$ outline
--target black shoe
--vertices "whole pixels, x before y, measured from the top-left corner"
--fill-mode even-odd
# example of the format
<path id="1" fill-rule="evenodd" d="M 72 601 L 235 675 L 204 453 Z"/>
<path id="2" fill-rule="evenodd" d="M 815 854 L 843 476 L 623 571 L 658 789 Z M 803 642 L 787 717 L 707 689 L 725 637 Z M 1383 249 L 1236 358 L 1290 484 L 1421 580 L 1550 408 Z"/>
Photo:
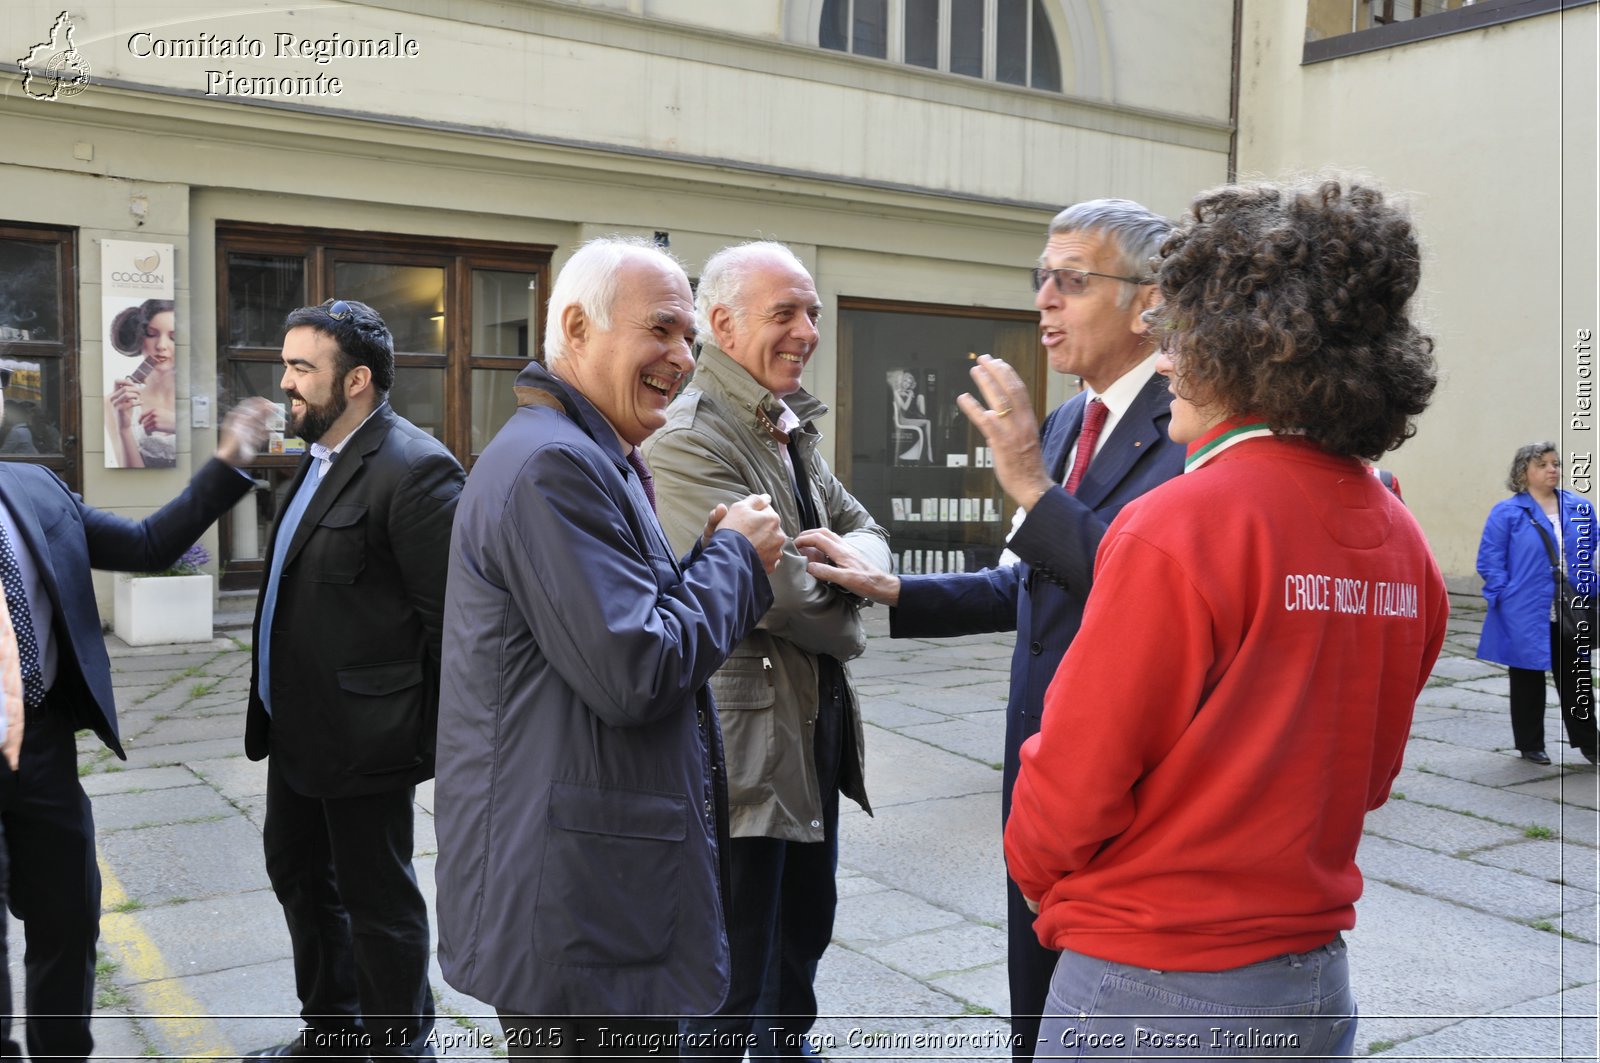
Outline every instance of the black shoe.
<path id="1" fill-rule="evenodd" d="M 1597 750 L 1593 747 L 1579 747 L 1579 751 L 1590 764 L 1597 764 Z"/>
<path id="2" fill-rule="evenodd" d="M 1521 752 L 1521 758 L 1540 765 L 1547 765 L 1551 764 L 1551 759 L 1545 751 L 1541 750 L 1525 750 Z"/>

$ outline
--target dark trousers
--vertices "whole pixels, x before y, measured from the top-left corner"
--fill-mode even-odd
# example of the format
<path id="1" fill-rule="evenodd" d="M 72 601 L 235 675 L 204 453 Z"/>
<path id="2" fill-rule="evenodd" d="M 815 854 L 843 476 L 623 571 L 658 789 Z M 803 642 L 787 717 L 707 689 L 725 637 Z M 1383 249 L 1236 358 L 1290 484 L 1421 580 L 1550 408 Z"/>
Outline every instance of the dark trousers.
<path id="1" fill-rule="evenodd" d="M 1560 646 L 1559 629 L 1552 623 L 1551 634 L 1553 673 L 1569 745 L 1593 753 L 1597 747 L 1594 694 L 1587 655 L 1575 661 L 1573 652 Z M 1545 673 L 1540 670 L 1511 667 L 1509 671 L 1510 689 L 1510 711 L 1515 747 L 1520 751 L 1541 751 L 1545 750 L 1544 721 L 1546 702 Z"/>
<path id="2" fill-rule="evenodd" d="M 502 1013 L 499 1017 L 505 1039 L 506 1057 L 511 1060 L 548 1058 L 598 1060 L 630 1058 L 671 1058 L 676 1056 L 678 1023 L 671 1020 L 560 1017 L 540 1018 Z"/>
<path id="3" fill-rule="evenodd" d="M 716 1035 L 706 1041 L 717 1046 L 749 1043 L 751 1060 L 806 1057 L 813 1055 L 805 1035 L 815 1023 L 817 1008 L 814 985 L 818 964 L 831 939 L 837 901 L 836 880 L 838 849 L 839 776 L 841 756 L 855 756 L 854 740 L 846 742 L 846 691 L 842 667 L 830 657 L 819 658 L 819 711 L 813 742 L 822 801 L 822 841 L 806 843 L 763 837 L 731 838 L 727 844 L 731 894 L 727 900 L 731 967 L 729 994 L 715 1016 L 683 1023 L 689 1035 Z M 703 1049 L 687 1043 L 679 1054 L 687 1060 L 741 1059 L 744 1051 L 723 1047 Z"/>
<path id="4" fill-rule="evenodd" d="M 1012 1054 L 1013 1061 L 1029 1061 L 1033 1059 L 1038 1042 L 1041 1017 L 1044 1012 L 1053 974 L 1062 953 L 1042 946 L 1034 929 L 1035 914 L 1029 909 L 1018 887 L 1008 876 L 1006 882 L 1008 947 L 1008 972 L 1011 1017 L 1010 1026 L 1013 1041 Z"/>
<path id="5" fill-rule="evenodd" d="M 40 709 L 29 711 L 17 773 L 0 766 L 0 822 L 9 870 L 9 908 L 24 925 L 26 1037 L 28 1054 L 34 1059 L 83 1060 L 94 1046 L 90 1031 L 101 884 L 96 858 L 91 807 L 78 778 L 74 730 L 65 707 L 48 699 Z M 12 999 L 8 989 L 0 1003 L 0 1042 L 10 1041 Z M 8 1056 L 15 1047 L 8 1044 L 3 1049 Z"/>
<path id="6" fill-rule="evenodd" d="M 349 1044 L 350 1033 L 364 1030 L 367 1053 L 373 1056 L 432 1056 L 425 1042 L 434 1024 L 434 1002 L 428 982 L 429 937 L 426 908 L 412 868 L 414 787 L 355 797 L 328 799 L 305 797 L 289 787 L 269 758 L 264 846 L 268 876 L 284 912 L 292 944 L 296 986 L 309 1041 L 322 1034 L 330 1045 Z"/>

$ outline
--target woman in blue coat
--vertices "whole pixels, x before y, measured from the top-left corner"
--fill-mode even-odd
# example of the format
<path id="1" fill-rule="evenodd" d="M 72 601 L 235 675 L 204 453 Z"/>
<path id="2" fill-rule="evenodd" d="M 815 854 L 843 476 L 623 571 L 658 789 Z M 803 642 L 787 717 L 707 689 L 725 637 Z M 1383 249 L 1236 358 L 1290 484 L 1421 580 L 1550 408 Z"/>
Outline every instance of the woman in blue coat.
<path id="1" fill-rule="evenodd" d="M 1561 462 L 1555 443 L 1537 442 L 1520 447 L 1514 458 L 1507 484 L 1513 495 L 1495 505 L 1487 518 L 1476 563 L 1488 608 L 1478 651 L 1478 657 L 1510 667 L 1510 711 L 1515 744 L 1522 757 L 1540 765 L 1551 763 L 1544 744 L 1545 672 L 1553 669 L 1569 742 L 1592 763 L 1596 761 L 1596 730 L 1589 650 L 1597 634 L 1591 631 L 1574 646 L 1562 646 L 1554 615 L 1555 583 L 1545 542 L 1554 547 L 1575 590 L 1592 595 L 1598 591 L 1595 568 L 1596 528 L 1593 505 L 1579 495 L 1560 490 Z"/>

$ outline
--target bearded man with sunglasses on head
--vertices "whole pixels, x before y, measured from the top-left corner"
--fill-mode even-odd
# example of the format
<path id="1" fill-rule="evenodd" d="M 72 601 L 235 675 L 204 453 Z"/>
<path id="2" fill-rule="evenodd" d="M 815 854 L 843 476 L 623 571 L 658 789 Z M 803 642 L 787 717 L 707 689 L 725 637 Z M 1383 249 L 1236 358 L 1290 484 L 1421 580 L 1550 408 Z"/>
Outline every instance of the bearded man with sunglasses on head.
<path id="1" fill-rule="evenodd" d="M 984 355 L 971 372 L 987 407 L 966 394 L 957 401 L 991 446 L 998 483 L 1023 512 L 1010 538 L 1010 550 L 1020 561 L 976 572 L 897 577 L 876 572 L 823 532 L 806 532 L 795 544 L 820 550 L 834 563 L 810 565 L 812 574 L 892 607 L 891 636 L 928 638 L 1016 629 L 1004 758 L 1002 821 L 1008 816 L 1022 742 L 1039 730 L 1045 692 L 1080 624 L 1100 539 L 1125 504 L 1181 472 L 1185 450 L 1166 436 L 1171 396 L 1155 368 L 1158 347 L 1141 315 L 1161 300 L 1148 266 L 1172 224 L 1129 200 L 1105 199 L 1080 203 L 1056 215 L 1033 279 L 1043 341 L 1052 371 L 1080 376 L 1085 388 L 1047 417 L 1040 432 L 1025 385 L 1008 364 Z M 1058 953 L 1040 945 L 1033 928 L 1033 912 L 1008 878 L 1008 959 L 1014 1059 L 1030 1060 L 1036 1049 L 1039 1023 Z"/>
<path id="2" fill-rule="evenodd" d="M 429 934 L 426 908 L 412 868 L 414 787 L 433 776 L 445 581 L 453 513 L 465 479 L 461 465 L 433 436 L 396 414 L 387 400 L 396 375 L 392 336 L 379 315 L 362 302 L 338 300 L 295 310 L 286 319 L 281 387 L 290 400 L 287 429 L 309 445 L 269 536 L 254 634 L 255 657 L 246 724 L 246 753 L 252 761 L 268 757 L 264 844 L 267 872 L 288 924 L 303 1026 L 294 1039 L 253 1057 L 331 1057 L 428 1056 L 435 1007 L 428 982 Z"/>

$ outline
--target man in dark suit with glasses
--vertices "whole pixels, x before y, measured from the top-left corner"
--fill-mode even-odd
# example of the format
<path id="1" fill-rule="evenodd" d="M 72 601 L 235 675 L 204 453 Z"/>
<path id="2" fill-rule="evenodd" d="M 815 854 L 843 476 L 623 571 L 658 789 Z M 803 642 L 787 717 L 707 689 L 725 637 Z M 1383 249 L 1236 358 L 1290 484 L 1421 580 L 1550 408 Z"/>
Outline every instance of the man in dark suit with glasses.
<path id="1" fill-rule="evenodd" d="M 891 606 L 891 634 L 896 637 L 938 637 L 1016 629 L 1004 758 L 1002 822 L 1008 814 L 1023 741 L 1039 730 L 1045 692 L 1081 622 L 1099 541 L 1123 505 L 1182 471 L 1184 449 L 1166 437 L 1171 395 L 1155 368 L 1158 345 L 1142 315 L 1160 299 L 1147 265 L 1172 227 L 1167 220 L 1128 200 L 1106 199 L 1077 204 L 1055 216 L 1033 278 L 1043 343 L 1052 371 L 1080 376 L 1085 387 L 1037 425 L 1025 385 L 1009 365 L 985 355 L 971 372 L 985 403 L 965 394 L 957 401 L 992 449 L 997 480 L 1019 508 L 1007 555 L 1019 560 L 980 572 L 893 577 L 859 566 L 823 534 L 808 532 L 795 542 L 824 551 L 835 564 L 810 566 L 814 574 Z M 1008 954 L 1014 1059 L 1030 1060 L 1036 1048 L 1039 1022 L 1058 953 L 1041 946 L 1033 930 L 1033 912 L 1008 877 Z"/>

